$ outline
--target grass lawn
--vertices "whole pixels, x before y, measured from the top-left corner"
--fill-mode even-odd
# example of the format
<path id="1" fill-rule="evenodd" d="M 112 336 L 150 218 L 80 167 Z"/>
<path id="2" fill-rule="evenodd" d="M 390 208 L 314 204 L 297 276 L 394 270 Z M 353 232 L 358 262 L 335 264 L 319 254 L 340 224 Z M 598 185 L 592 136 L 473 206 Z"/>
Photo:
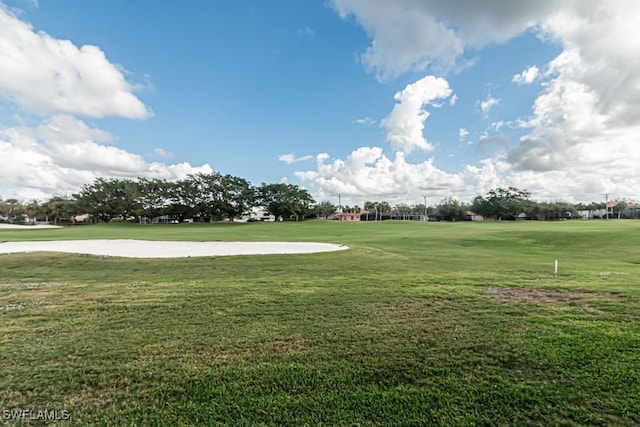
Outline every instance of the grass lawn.
<path id="1" fill-rule="evenodd" d="M 49 253 L 0 255 L 0 423 L 19 423 L 8 410 L 31 410 L 30 417 L 39 418 L 38 410 L 67 411 L 71 420 L 56 421 L 62 425 L 328 425 L 629 425 L 640 425 L 640 220 L 600 221 L 469 223 L 345 223 L 314 221 L 299 223 L 140 226 L 136 225 L 85 226 L 53 230 L 0 230 L 0 241 L 102 238 L 129 238 L 171 240 L 316 241 L 346 244 L 352 249 L 335 253 L 152 260 Z M 559 260 L 560 276 L 553 278 L 553 263 Z M 48 424 L 42 420 L 21 418 L 27 424 Z"/>

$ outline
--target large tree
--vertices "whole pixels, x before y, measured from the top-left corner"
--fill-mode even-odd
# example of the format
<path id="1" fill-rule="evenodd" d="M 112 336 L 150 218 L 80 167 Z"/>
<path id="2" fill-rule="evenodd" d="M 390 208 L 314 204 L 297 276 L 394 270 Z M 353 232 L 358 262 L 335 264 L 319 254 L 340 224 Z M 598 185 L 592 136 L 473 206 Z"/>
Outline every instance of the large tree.
<path id="1" fill-rule="evenodd" d="M 165 180 L 140 178 L 138 181 L 138 194 L 139 214 L 151 218 L 155 218 L 166 214 L 171 201 L 171 184 Z"/>
<path id="2" fill-rule="evenodd" d="M 307 190 L 303 189 L 296 185 L 286 183 L 270 184 L 263 183 L 257 188 L 256 195 L 256 203 L 263 207 L 276 217 L 289 218 L 294 217 L 298 220 L 311 212 L 311 207 L 315 202 Z"/>
<path id="3" fill-rule="evenodd" d="M 473 211 L 487 217 L 492 217 L 498 219 L 514 219 L 520 214 L 529 211 L 531 207 L 530 193 L 526 190 L 522 190 L 512 187 L 506 188 L 499 188 L 489 191 L 485 197 L 477 196 L 474 200 L 472 206 Z"/>
<path id="4" fill-rule="evenodd" d="M 182 222 L 184 220 L 194 218 L 197 213 L 196 206 L 198 197 L 195 182 L 189 177 L 170 184 L 168 189 L 169 197 L 169 205 L 167 208 L 166 213 L 172 217 L 176 218 Z"/>
<path id="5" fill-rule="evenodd" d="M 221 196 L 221 192 L 220 175 L 215 172 L 210 173 L 198 173 L 193 175 L 189 175 L 186 181 L 188 181 L 187 189 L 190 201 L 189 203 L 194 209 L 195 215 L 200 221 L 211 220 L 218 215 L 218 206 Z"/>
<path id="6" fill-rule="evenodd" d="M 110 179 L 98 178 L 91 184 L 83 186 L 81 192 L 73 196 L 77 199 L 79 210 L 89 213 L 107 222 L 116 217 L 121 217 L 125 220 L 140 213 L 141 209 L 140 198 L 140 194 L 138 182 L 127 179 Z"/>
<path id="7" fill-rule="evenodd" d="M 255 201 L 255 190 L 247 180 L 231 175 L 225 175 L 220 177 L 220 183 L 221 197 L 219 205 L 219 212 L 226 218 L 233 219 L 240 216 L 251 209 Z"/>
<path id="8" fill-rule="evenodd" d="M 232 219 L 241 215 L 247 211 L 253 206 L 255 195 L 254 188 L 245 179 L 230 175 L 224 175 L 214 172 L 209 174 L 200 173 L 189 176 L 186 181 L 181 181 L 179 185 L 184 185 L 182 192 L 186 197 L 186 204 L 192 206 L 197 214 L 201 219 L 205 217 L 218 220 L 226 218 Z"/>
<path id="9" fill-rule="evenodd" d="M 466 218 L 466 214 L 469 209 L 468 205 L 459 201 L 459 200 L 450 197 L 442 200 L 437 207 L 439 215 L 444 219 L 448 221 L 464 220 Z"/>

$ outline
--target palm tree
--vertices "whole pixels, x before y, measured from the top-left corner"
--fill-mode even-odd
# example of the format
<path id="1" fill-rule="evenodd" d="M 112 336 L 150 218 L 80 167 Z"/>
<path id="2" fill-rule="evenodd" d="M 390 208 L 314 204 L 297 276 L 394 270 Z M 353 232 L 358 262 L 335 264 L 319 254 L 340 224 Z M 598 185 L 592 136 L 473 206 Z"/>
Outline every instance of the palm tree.
<path id="1" fill-rule="evenodd" d="M 618 201 L 614 208 L 617 211 L 618 215 L 618 219 L 621 219 L 622 215 L 626 209 L 628 205 L 629 204 L 625 201 Z"/>
<path id="2" fill-rule="evenodd" d="M 55 224 L 56 224 L 62 214 L 65 213 L 66 209 L 67 200 L 62 197 L 58 196 L 54 196 L 46 202 L 46 210 L 48 215 L 52 216 Z"/>
<path id="3" fill-rule="evenodd" d="M 9 220 L 11 221 L 11 219 L 21 211 L 22 207 L 20 203 L 17 199 L 8 199 L 4 201 L 4 209 Z"/>
<path id="4" fill-rule="evenodd" d="M 36 200 L 32 200 L 32 201 L 28 203 L 25 207 L 25 212 L 30 219 L 32 219 L 32 222 L 35 223 L 37 222 L 37 218 L 38 214 L 40 214 L 42 209 L 38 201 Z"/>

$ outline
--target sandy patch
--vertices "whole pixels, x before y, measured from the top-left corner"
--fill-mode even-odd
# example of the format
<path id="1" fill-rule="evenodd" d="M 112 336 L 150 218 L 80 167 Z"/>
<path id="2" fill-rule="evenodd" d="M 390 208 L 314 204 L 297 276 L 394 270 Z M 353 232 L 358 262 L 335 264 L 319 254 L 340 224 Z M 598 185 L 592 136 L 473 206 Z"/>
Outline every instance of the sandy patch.
<path id="1" fill-rule="evenodd" d="M 24 225 L 10 224 L 0 223 L 0 230 L 3 229 L 22 229 L 26 230 L 45 229 L 51 229 L 62 228 L 61 226 L 47 225 L 42 224 L 32 225 Z"/>
<path id="2" fill-rule="evenodd" d="M 8 242 L 0 243 L 0 254 L 34 252 L 59 252 L 135 258 L 170 258 L 244 255 L 288 254 L 296 254 L 326 252 L 344 250 L 349 248 L 344 245 L 326 243 L 304 242 L 202 242 L 168 241 L 126 240 L 67 240 L 65 241 L 48 241 Z"/>

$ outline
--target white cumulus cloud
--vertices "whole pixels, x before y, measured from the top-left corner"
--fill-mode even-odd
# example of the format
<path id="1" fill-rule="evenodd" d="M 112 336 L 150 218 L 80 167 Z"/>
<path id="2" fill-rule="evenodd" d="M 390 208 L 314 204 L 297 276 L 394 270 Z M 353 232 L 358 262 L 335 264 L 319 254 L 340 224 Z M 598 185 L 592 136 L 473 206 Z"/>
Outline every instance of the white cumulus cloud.
<path id="1" fill-rule="evenodd" d="M 173 153 L 160 147 L 158 147 L 153 150 L 153 154 L 159 157 L 167 159 L 173 157 Z"/>
<path id="2" fill-rule="evenodd" d="M 8 99 L 27 111 L 45 116 L 53 114 L 71 114 L 92 117 L 118 116 L 136 119 L 146 118 L 153 114 L 132 92 L 133 88 L 117 66 L 109 62 L 104 53 L 99 47 L 88 45 L 78 47 L 68 40 L 58 40 L 43 32 L 36 31 L 0 5 L 0 97 Z"/>
<path id="3" fill-rule="evenodd" d="M 328 155 L 319 156 L 317 170 L 300 172 L 299 176 L 313 184 L 320 194 L 347 194 L 409 199 L 426 183 L 447 186 L 446 195 L 481 194 L 488 189 L 508 185 L 527 189 L 540 199 L 594 201 L 604 192 L 636 197 L 640 182 L 637 167 L 640 162 L 640 120 L 638 114 L 640 110 L 640 37 L 633 36 L 640 23 L 640 2 L 633 0 L 614 0 L 603 2 L 592 0 L 492 0 L 479 4 L 474 0 L 454 0 L 445 2 L 436 0 L 332 0 L 333 5 L 342 18 L 352 18 L 366 30 L 371 44 L 361 57 L 364 66 L 376 73 L 380 80 L 433 67 L 450 71 L 469 49 L 476 55 L 482 55 L 482 48 L 492 43 L 503 43 L 527 31 L 535 33 L 542 42 L 560 46 L 562 52 L 548 64 L 529 67 L 511 78 L 515 84 L 524 84 L 540 81 L 541 87 L 528 117 L 503 117 L 489 127 L 497 132 L 506 127 L 520 126 L 519 140 L 510 141 L 505 134 L 485 135 L 478 141 L 477 154 L 487 156 L 474 165 L 466 165 L 457 173 L 446 172 L 436 166 L 434 159 L 415 164 L 408 163 L 401 151 L 391 160 L 380 148 L 364 147 L 356 150 L 346 159 L 330 159 Z M 423 116 L 419 107 L 410 115 L 407 108 L 402 116 L 418 118 L 399 122 L 412 124 L 393 127 L 401 137 L 395 147 L 430 147 L 422 135 Z M 490 96 L 478 105 L 486 116 L 500 101 Z M 467 123 L 459 123 L 459 129 L 467 129 Z"/>
<path id="4" fill-rule="evenodd" d="M 117 177 L 132 178 L 143 177 L 176 180 L 198 172 L 213 172 L 208 164 L 196 168 L 187 163 L 167 164 L 156 162 L 148 162 L 141 156 L 109 144 L 114 139 L 108 132 L 88 126 L 82 121 L 68 115 L 56 115 L 35 127 L 25 127 L 17 126 L 0 129 L 0 181 L 9 188 L 8 192 L 20 198 L 49 196 L 55 193 L 71 193 L 79 190 L 82 185 L 92 182 L 96 177 Z"/>
<path id="5" fill-rule="evenodd" d="M 286 164 L 292 164 L 300 162 L 307 161 L 313 159 L 313 155 L 308 155 L 300 157 L 296 157 L 293 153 L 288 153 L 290 154 L 283 154 L 278 156 L 278 160 Z"/>
<path id="6" fill-rule="evenodd" d="M 426 140 L 423 133 L 424 129 L 424 123 L 431 114 L 424 107 L 429 105 L 437 106 L 434 101 L 448 98 L 452 92 L 446 79 L 427 76 L 406 86 L 405 89 L 395 94 L 396 104 L 390 114 L 381 121 L 381 126 L 387 129 L 387 140 L 395 150 L 402 151 L 408 154 L 417 149 L 425 151 L 433 151 L 433 145 Z"/>
<path id="7" fill-rule="evenodd" d="M 534 66 L 529 67 L 523 71 L 519 74 L 514 75 L 512 79 L 513 82 L 519 85 L 526 84 L 530 84 L 534 82 L 540 75 L 540 71 L 538 67 L 534 65 Z"/>
<path id="8" fill-rule="evenodd" d="M 364 117 L 362 118 L 356 119 L 355 122 L 357 124 L 369 126 L 373 125 L 377 122 L 375 120 L 369 117 Z"/>
<path id="9" fill-rule="evenodd" d="M 49 197 L 53 194 L 71 194 L 98 177 L 113 177 L 132 178 L 143 177 L 176 180 L 198 172 L 213 172 L 208 164 L 196 167 L 186 163 L 170 164 L 146 161 L 143 156 L 113 145 L 117 138 L 107 131 L 88 125 L 76 116 L 99 118 L 114 116 L 132 119 L 142 119 L 152 116 L 151 110 L 132 93 L 138 86 L 127 81 L 121 67 L 110 62 L 99 47 L 88 45 L 78 47 L 68 40 L 59 40 L 41 31 L 36 31 L 0 3 L 0 99 L 14 104 L 19 110 L 11 119 L 13 123 L 0 123 L 0 179 L 3 195 L 21 199 Z M 172 153 L 157 147 L 153 154 L 167 159 Z M 41 117 L 37 125 L 29 125 L 34 114 Z"/>
<path id="10" fill-rule="evenodd" d="M 495 98 L 490 95 L 489 94 L 486 100 L 481 102 L 480 104 L 481 110 L 483 114 L 488 114 L 491 109 L 496 106 L 500 103 L 500 100 Z"/>
<path id="11" fill-rule="evenodd" d="M 392 78 L 409 71 L 424 71 L 430 66 L 446 71 L 456 67 L 459 57 L 469 49 L 478 49 L 492 43 L 502 43 L 536 26 L 560 7 L 570 7 L 575 4 L 584 5 L 585 10 L 596 0 L 521 0 L 516 2 L 507 0 L 495 0 L 479 3 L 475 0 L 332 0 L 333 7 L 343 19 L 352 17 L 364 28 L 371 40 L 371 45 L 360 57 L 366 67 L 374 71 L 381 80 Z"/>
<path id="12" fill-rule="evenodd" d="M 459 174 L 449 174 L 440 170 L 434 166 L 432 161 L 415 164 L 407 163 L 404 153 L 400 152 L 395 153 L 395 158 L 391 159 L 385 155 L 381 147 L 361 147 L 354 151 L 344 160 L 338 159 L 328 162 L 327 156 L 318 157 L 317 170 L 296 172 L 296 175 L 304 181 L 312 182 L 317 188 L 319 195 L 326 196 L 340 194 L 354 198 L 387 197 L 391 199 L 404 199 L 412 197 L 421 197 L 427 191 L 431 192 L 435 187 L 448 188 L 454 187 L 459 188 L 464 188 L 464 177 Z"/>
<path id="13" fill-rule="evenodd" d="M 629 36 L 640 23 L 640 4 L 632 1 L 616 0 L 603 4 L 598 4 L 589 9 L 560 10 L 543 24 L 544 36 L 563 44 L 563 51 L 549 63 L 545 75 L 548 80 L 534 103 L 532 115 L 520 125 L 530 130 L 508 154 L 506 160 L 514 169 L 521 171 L 562 173 L 573 176 L 584 174 L 600 177 L 599 187 L 606 186 L 605 190 L 634 195 L 639 184 L 636 171 L 640 156 L 640 149 L 636 143 L 640 138 L 640 124 L 637 113 L 640 108 L 640 64 L 636 56 L 640 48 L 640 38 Z"/>

